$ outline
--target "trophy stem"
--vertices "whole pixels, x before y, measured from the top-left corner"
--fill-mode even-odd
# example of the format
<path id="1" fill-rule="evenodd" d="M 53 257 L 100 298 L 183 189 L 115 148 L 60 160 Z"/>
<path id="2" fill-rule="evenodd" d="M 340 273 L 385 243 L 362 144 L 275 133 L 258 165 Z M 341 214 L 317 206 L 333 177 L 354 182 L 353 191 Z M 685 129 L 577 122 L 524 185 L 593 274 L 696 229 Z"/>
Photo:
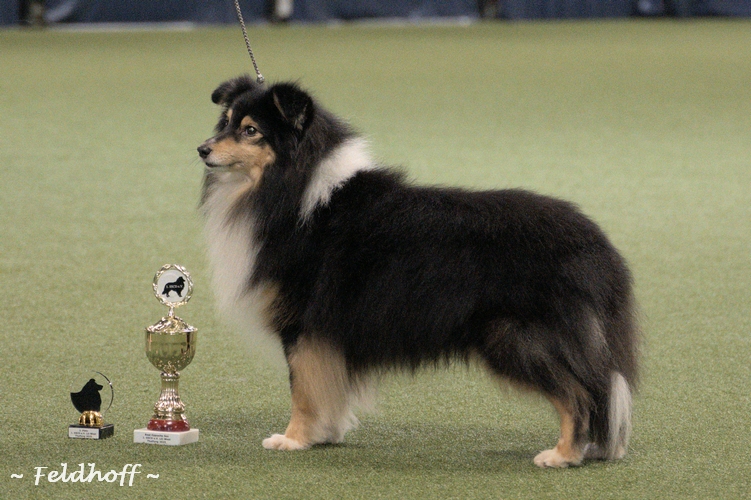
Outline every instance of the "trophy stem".
<path id="1" fill-rule="evenodd" d="M 185 431 L 190 430 L 190 426 L 184 414 L 185 410 L 185 406 L 182 402 L 178 392 L 179 372 L 162 372 L 161 375 L 162 384 L 160 397 L 154 407 L 154 414 L 147 426 L 148 429 L 154 431 Z"/>

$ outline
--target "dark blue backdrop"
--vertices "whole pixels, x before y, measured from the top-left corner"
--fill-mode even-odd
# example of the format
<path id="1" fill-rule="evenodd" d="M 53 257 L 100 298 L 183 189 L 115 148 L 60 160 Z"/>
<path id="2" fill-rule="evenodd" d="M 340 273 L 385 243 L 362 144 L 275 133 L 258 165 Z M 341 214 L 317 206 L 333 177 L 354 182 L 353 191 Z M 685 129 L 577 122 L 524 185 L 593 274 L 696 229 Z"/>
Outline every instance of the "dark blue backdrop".
<path id="1" fill-rule="evenodd" d="M 185 21 L 200 23 L 230 23 L 235 21 L 233 0 L 46 0 L 46 17 L 48 22 L 152 22 Z M 637 5 L 654 9 L 654 13 L 671 12 L 682 15 L 706 15 L 751 16 L 751 0 L 498 0 L 497 17 L 512 19 L 623 17 L 637 13 Z M 458 16 L 478 17 L 478 0 L 295 0 L 292 21 L 323 21 L 332 19 L 389 18 L 409 18 L 416 19 L 429 17 Z M 21 0 L 0 0 L 0 25 L 18 25 Z M 266 0 L 240 0 L 243 13 L 249 22 L 264 19 Z"/>

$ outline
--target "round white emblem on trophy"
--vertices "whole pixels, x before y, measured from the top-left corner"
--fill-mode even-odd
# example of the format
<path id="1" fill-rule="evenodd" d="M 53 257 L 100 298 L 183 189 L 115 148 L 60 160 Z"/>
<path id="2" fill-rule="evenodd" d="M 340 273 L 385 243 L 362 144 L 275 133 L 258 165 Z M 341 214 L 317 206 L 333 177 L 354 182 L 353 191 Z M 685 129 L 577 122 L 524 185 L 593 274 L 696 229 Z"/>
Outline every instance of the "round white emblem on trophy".
<path id="1" fill-rule="evenodd" d="M 154 278 L 153 285 L 154 294 L 161 303 L 171 308 L 175 308 L 188 302 L 193 292 L 193 283 L 189 273 L 182 266 L 174 264 L 166 264 L 156 274 Z"/>

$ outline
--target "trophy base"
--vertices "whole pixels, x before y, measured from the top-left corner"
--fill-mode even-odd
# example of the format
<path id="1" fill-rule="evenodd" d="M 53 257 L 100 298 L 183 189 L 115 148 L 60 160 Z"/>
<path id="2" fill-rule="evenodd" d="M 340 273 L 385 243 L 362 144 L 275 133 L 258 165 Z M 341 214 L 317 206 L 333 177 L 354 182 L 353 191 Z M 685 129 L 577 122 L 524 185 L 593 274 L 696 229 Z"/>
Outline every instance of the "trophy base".
<path id="1" fill-rule="evenodd" d="M 68 437 L 75 439 L 104 439 L 114 435 L 114 424 L 106 424 L 100 427 L 92 427 L 80 425 L 70 425 L 69 430 Z"/>
<path id="2" fill-rule="evenodd" d="M 199 429 L 191 429 L 186 431 L 176 432 L 169 432 L 153 431 L 146 428 L 134 430 L 134 442 L 137 443 L 178 446 L 193 443 L 199 441 Z"/>
<path id="3" fill-rule="evenodd" d="M 160 432 L 181 432 L 191 430 L 187 420 L 182 419 L 180 420 L 172 420 L 152 418 L 147 425 L 148 430 Z"/>

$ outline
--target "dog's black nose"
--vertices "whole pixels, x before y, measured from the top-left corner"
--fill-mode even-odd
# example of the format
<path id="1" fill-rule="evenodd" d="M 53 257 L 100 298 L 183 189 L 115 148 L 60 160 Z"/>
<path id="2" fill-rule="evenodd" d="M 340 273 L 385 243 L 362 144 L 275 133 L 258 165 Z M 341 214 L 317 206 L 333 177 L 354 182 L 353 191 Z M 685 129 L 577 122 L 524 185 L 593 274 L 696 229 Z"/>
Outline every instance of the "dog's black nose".
<path id="1" fill-rule="evenodd" d="M 210 154 L 211 154 L 212 150 L 211 148 L 205 145 L 200 145 L 197 149 L 199 156 L 203 159 L 207 158 Z"/>

